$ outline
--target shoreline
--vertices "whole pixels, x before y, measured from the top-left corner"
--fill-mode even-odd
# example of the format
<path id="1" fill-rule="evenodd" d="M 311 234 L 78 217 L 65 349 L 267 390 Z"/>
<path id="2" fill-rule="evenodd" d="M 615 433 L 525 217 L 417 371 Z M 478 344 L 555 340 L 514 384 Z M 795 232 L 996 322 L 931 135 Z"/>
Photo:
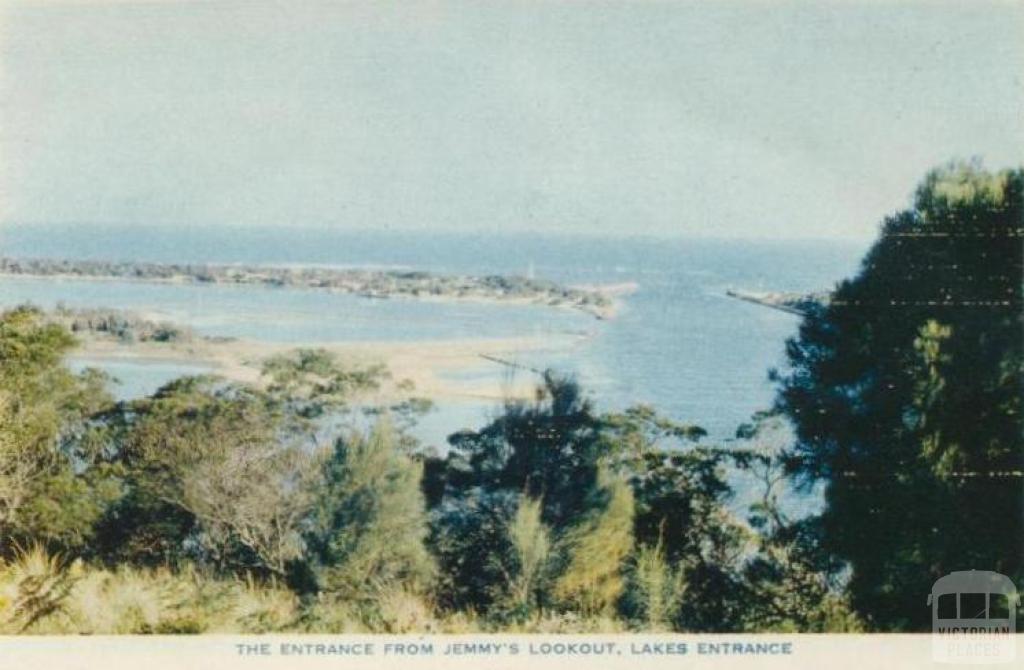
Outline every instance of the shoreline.
<path id="1" fill-rule="evenodd" d="M 301 286 L 263 286 L 253 283 L 225 283 L 212 284 L 221 288 L 251 288 L 269 290 L 321 291 L 334 294 L 374 300 L 409 300 L 438 303 L 468 303 L 485 305 L 534 306 L 581 312 L 602 321 L 615 319 L 620 313 L 622 306 L 621 298 L 635 292 L 639 286 L 632 282 L 603 285 L 572 285 L 568 289 L 599 293 L 609 301 L 607 305 L 582 307 L 566 302 L 546 302 L 540 298 L 515 296 L 461 295 L 417 295 L 406 293 L 399 293 L 383 295 L 365 294 L 341 288 Z M 45 274 L 11 273 L 0 270 L 0 280 L 52 280 L 58 282 L 116 282 L 172 286 L 204 286 L 203 282 L 192 281 L 185 278 L 154 278 L 138 279 L 114 276 L 94 276 L 71 274 Z M 161 318 L 157 310 L 149 309 L 142 313 L 157 315 L 154 319 Z"/>
<path id="2" fill-rule="evenodd" d="M 538 379 L 527 369 L 520 375 L 509 375 L 496 359 L 514 358 L 521 353 L 549 350 L 563 351 L 583 344 L 590 337 L 569 334 L 552 338 L 463 339 L 413 342 L 383 342 L 363 341 L 316 343 L 277 343 L 240 339 L 228 341 L 199 340 L 179 343 L 149 342 L 123 343 L 96 335 L 79 336 L 79 346 L 68 356 L 68 360 L 86 364 L 110 362 L 137 364 L 196 366 L 210 368 L 210 373 L 230 381 L 261 385 L 260 366 L 268 357 L 304 348 L 324 349 L 336 355 L 343 364 L 355 366 L 384 365 L 390 376 L 383 380 L 379 390 L 367 393 L 365 399 L 385 403 L 411 397 L 424 397 L 436 402 L 476 402 L 531 398 Z"/>
<path id="3" fill-rule="evenodd" d="M 294 289 L 317 290 L 377 299 L 400 298 L 434 301 L 463 301 L 497 304 L 535 305 L 573 309 L 603 320 L 615 318 L 619 308 L 619 299 L 637 288 L 634 284 L 617 284 L 606 286 L 563 286 L 550 281 L 503 275 L 446 275 L 411 270 L 251 265 L 129 263 L 51 259 L 20 259 L 0 257 L 0 278 L 30 278 L 63 281 L 115 281 L 178 285 L 250 286 L 268 289 Z"/>

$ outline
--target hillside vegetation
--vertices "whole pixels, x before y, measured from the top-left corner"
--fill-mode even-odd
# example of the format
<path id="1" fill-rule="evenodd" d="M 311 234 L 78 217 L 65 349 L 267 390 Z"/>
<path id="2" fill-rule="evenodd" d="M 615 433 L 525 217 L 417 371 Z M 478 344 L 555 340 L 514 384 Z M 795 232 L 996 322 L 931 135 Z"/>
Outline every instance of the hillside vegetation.
<path id="1" fill-rule="evenodd" d="M 929 611 L 923 604 L 930 583 L 948 571 L 976 568 L 1024 578 L 1022 399 L 1022 170 L 992 174 L 975 165 L 955 164 L 927 176 L 911 210 L 890 217 L 857 276 L 838 284 L 830 301 L 804 313 L 799 334 L 787 343 L 788 367 L 771 373 L 778 389 L 777 405 L 752 417 L 728 447 L 709 444 L 700 426 L 668 419 L 644 404 L 613 413 L 598 409 L 573 379 L 546 371 L 532 400 L 510 402 L 485 426 L 452 434 L 446 453 L 426 451 L 406 431 L 417 407 L 371 408 L 371 427 L 350 403 L 354 395 L 380 384 L 381 369 L 346 366 L 324 350 L 302 349 L 266 360 L 260 385 L 246 385 L 208 376 L 177 378 L 149 396 L 117 403 L 97 370 L 74 373 L 63 362 L 76 345 L 72 326 L 25 306 L 0 314 L 0 632 L 9 633 L 617 631 L 915 631 L 928 629 Z M 778 501 L 782 486 L 820 485 L 825 493 L 821 514 L 792 520 Z M 730 509 L 736 470 L 757 484 L 756 502 L 740 517 Z"/>

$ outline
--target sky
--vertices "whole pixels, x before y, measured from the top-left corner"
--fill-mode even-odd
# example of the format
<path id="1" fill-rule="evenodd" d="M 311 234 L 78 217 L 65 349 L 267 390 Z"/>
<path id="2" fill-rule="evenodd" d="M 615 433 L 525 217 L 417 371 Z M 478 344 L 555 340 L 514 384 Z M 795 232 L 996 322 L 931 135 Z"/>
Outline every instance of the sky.
<path id="1" fill-rule="evenodd" d="M 1024 2 L 767 2 L 358 2 L 6 0 L 0 10 L 0 224 L 81 223 L 145 225 L 293 226 L 498 233 L 533 231 L 616 235 L 870 239 L 882 217 L 908 205 L 913 189 L 927 170 L 951 159 L 979 156 L 990 169 L 1024 165 Z"/>

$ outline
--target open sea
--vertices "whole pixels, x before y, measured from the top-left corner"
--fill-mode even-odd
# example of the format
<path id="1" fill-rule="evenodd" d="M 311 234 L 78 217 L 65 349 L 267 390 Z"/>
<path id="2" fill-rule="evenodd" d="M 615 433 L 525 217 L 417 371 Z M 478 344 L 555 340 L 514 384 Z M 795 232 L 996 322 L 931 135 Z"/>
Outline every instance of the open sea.
<path id="1" fill-rule="evenodd" d="M 726 289 L 805 291 L 826 289 L 855 272 L 869 242 L 731 240 L 574 237 L 551 235 L 474 235 L 395 232 L 338 232 L 328 228 L 132 227 L 85 224 L 54 226 L 10 226 L 0 229 L 0 254 L 7 256 L 169 262 L 304 264 L 413 269 L 450 274 L 528 274 L 566 284 L 635 283 L 638 290 L 626 297 L 619 316 L 605 322 L 579 312 L 539 306 L 377 299 L 312 290 L 230 286 L 164 285 L 107 281 L 75 281 L 0 277 L 0 306 L 30 302 L 50 309 L 61 301 L 70 306 L 107 307 L 155 312 L 207 334 L 281 342 L 354 341 L 409 341 L 584 334 L 577 346 L 519 355 L 517 362 L 537 368 L 550 367 L 574 373 L 601 409 L 620 409 L 635 403 L 648 403 L 668 417 L 704 426 L 711 442 L 731 439 L 738 424 L 772 403 L 773 389 L 766 376 L 770 368 L 784 366 L 784 341 L 795 334 L 800 320 L 796 316 L 726 297 Z M 440 406 L 422 421 L 416 432 L 423 441 L 441 445 L 446 435 L 462 428 L 478 428 L 497 410 L 494 406 L 461 403 Z M 177 375 L 203 372 L 201 367 L 117 362 L 103 364 L 120 382 L 116 392 L 123 397 L 148 393 Z M 494 364 L 495 379 L 507 374 L 507 368 Z M 78 368 L 92 363 L 87 360 L 74 360 Z"/>

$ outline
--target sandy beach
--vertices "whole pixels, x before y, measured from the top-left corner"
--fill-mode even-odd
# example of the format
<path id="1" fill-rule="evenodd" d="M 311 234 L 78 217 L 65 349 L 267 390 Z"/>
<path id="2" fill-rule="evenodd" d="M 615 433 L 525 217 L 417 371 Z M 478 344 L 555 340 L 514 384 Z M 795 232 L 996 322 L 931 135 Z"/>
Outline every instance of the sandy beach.
<path id="1" fill-rule="evenodd" d="M 348 342 L 307 344 L 261 342 L 249 340 L 200 340 L 178 343 L 142 342 L 122 343 L 110 338 L 93 336 L 82 337 L 72 359 L 93 363 L 116 362 L 139 364 L 177 364 L 209 367 L 215 374 L 232 381 L 259 384 L 261 364 L 269 357 L 304 347 L 325 349 L 337 355 L 343 363 L 354 366 L 384 365 L 391 374 L 379 390 L 363 399 L 391 402 L 412 396 L 447 402 L 493 400 L 530 397 L 539 378 L 536 373 L 522 367 L 513 367 L 501 361 L 514 362 L 519 354 L 534 351 L 566 351 L 586 342 L 587 336 L 565 335 L 553 338 L 466 339 L 418 342 Z"/>

